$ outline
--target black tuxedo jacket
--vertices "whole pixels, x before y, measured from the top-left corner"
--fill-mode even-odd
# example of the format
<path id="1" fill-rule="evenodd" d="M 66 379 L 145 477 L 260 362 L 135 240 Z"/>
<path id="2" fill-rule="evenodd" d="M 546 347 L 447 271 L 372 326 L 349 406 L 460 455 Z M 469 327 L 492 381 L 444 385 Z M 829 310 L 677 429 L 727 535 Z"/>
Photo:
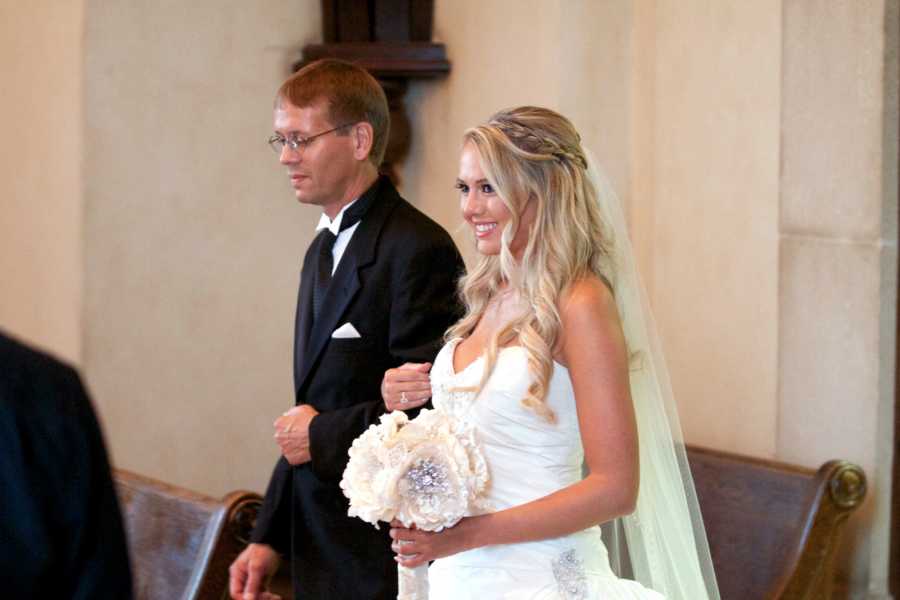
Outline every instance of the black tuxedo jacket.
<path id="1" fill-rule="evenodd" d="M 126 599 L 133 597 L 127 548 L 120 511 L 98 422 L 79 377 L 73 369 L 40 352 L 28 348 L 0 333 L 0 591 L 4 598 L 65 598 L 83 600 L 102 598 Z"/>
<path id="2" fill-rule="evenodd" d="M 396 599 L 396 567 L 385 524 L 378 530 L 359 519 L 347 517 L 348 502 L 339 487 L 351 443 L 386 411 L 379 389 L 385 371 L 406 362 L 431 362 L 435 357 L 446 329 L 461 316 L 455 285 L 464 268 L 460 255 L 446 231 L 400 197 L 393 185 L 382 176 L 369 192 L 377 195 L 353 234 L 330 283 L 319 319 L 312 323 L 312 295 L 318 251 L 317 240 L 308 248 L 303 264 L 296 317 L 294 378 L 297 404 L 308 403 L 321 413 L 310 422 L 310 462 L 293 468 L 281 457 L 276 466 L 251 540 L 269 544 L 283 554 L 291 556 L 295 597 L 299 599 Z M 350 322 L 362 337 L 350 339 L 331 338 L 333 331 Z"/>

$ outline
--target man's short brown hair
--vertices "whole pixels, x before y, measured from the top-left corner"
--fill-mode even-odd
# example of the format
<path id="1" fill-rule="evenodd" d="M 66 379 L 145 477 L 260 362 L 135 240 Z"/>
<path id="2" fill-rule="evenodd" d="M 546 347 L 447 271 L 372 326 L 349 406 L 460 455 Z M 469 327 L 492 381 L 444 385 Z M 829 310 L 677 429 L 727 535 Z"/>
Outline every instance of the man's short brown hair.
<path id="1" fill-rule="evenodd" d="M 390 125 L 390 119 L 386 96 L 380 84 L 365 70 L 351 63 L 334 59 L 321 59 L 305 66 L 285 81 L 277 91 L 276 102 L 287 102 L 299 108 L 306 108 L 323 99 L 327 103 L 329 119 L 334 126 L 350 123 L 367 122 L 373 127 L 373 144 L 368 158 L 377 168 L 381 164 L 387 144 Z"/>

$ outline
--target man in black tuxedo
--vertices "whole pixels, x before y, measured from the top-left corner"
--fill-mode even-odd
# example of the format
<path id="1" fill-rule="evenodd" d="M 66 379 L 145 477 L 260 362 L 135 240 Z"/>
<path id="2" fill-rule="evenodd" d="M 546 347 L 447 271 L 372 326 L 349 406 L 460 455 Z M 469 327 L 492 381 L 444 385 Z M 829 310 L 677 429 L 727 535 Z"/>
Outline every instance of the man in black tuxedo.
<path id="1" fill-rule="evenodd" d="M 27 347 L 0 333 L 0 511 L 0 596 L 6 598 L 127 599 L 132 597 L 131 577 L 123 525 L 100 428 L 80 378 L 74 370 L 47 355 Z"/>
<path id="2" fill-rule="evenodd" d="M 464 268 L 459 254 L 447 232 L 400 197 L 390 181 L 377 173 L 386 147 L 389 124 L 387 101 L 379 84 L 361 68 L 339 61 L 323 60 L 304 67 L 282 85 L 276 99 L 272 144 L 280 156 L 299 202 L 321 206 L 320 231 L 304 257 L 296 316 L 294 372 L 296 406 L 276 420 L 276 438 L 283 454 L 276 465 L 250 545 L 231 566 L 231 598 L 259 598 L 266 578 L 277 568 L 278 554 L 291 557 L 295 599 L 392 599 L 397 597 L 396 567 L 386 526 L 378 530 L 358 519 L 347 517 L 348 503 L 339 486 L 351 443 L 386 411 L 379 390 L 385 371 L 407 362 L 430 362 L 438 351 L 444 331 L 461 315 L 455 285 Z"/>

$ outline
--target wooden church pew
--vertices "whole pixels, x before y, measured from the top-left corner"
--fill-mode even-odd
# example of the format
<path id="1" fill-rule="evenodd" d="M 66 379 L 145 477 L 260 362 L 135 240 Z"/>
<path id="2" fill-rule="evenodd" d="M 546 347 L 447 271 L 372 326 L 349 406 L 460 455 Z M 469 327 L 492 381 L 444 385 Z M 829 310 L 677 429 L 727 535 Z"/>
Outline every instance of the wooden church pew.
<path id="1" fill-rule="evenodd" d="M 228 566 L 245 546 L 261 504 L 261 497 L 254 492 L 237 491 L 217 499 L 117 468 L 114 477 L 122 507 L 131 559 L 136 600 L 221 600 L 228 591 Z"/>
<path id="2" fill-rule="evenodd" d="M 688 455 L 720 588 L 722 600 L 828 600 L 832 598 L 835 579 L 834 560 L 845 521 L 861 503 L 866 493 L 866 478 L 859 466 L 843 461 L 830 461 L 815 470 L 773 461 L 689 446 Z"/>

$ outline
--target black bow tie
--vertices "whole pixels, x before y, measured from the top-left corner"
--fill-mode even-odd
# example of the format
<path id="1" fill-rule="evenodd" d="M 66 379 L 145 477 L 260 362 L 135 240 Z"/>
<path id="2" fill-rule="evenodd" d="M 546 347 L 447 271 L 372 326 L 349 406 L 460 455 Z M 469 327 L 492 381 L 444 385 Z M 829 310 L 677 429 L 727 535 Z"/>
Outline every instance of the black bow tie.
<path id="1" fill-rule="evenodd" d="M 313 244 L 318 244 L 317 251 L 318 256 L 313 293 L 313 321 L 318 318 L 332 277 L 332 273 L 334 269 L 333 248 L 338 237 L 326 227 L 318 234 Z M 341 232 L 357 224 L 365 215 L 375 198 L 381 181 L 380 177 L 362 196 L 346 209 L 341 219 L 339 230 Z"/>

